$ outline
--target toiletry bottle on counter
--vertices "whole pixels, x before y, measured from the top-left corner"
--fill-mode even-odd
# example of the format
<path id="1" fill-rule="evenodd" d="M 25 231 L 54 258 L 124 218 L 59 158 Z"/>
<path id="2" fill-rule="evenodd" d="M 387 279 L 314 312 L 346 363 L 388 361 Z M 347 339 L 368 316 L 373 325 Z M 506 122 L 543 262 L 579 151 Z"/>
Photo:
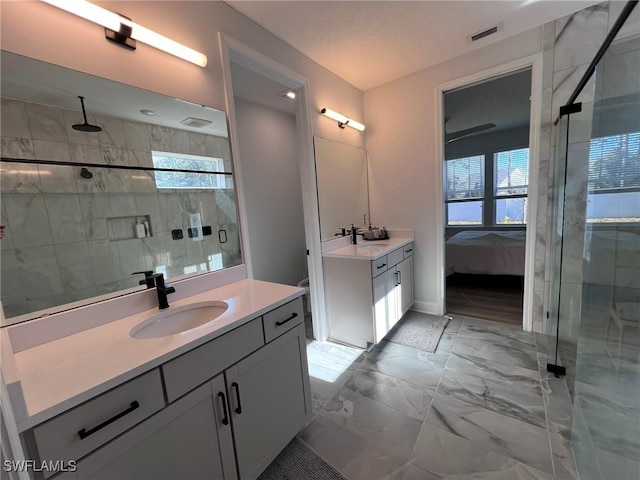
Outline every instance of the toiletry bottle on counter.
<path id="1" fill-rule="evenodd" d="M 139 238 L 144 238 L 146 235 L 145 231 L 145 227 L 140 221 L 138 218 L 135 228 L 136 237 Z"/>
<path id="2" fill-rule="evenodd" d="M 150 237 L 151 236 L 150 231 L 149 222 L 145 220 L 143 224 L 144 226 L 145 231 L 145 235 L 146 237 Z"/>

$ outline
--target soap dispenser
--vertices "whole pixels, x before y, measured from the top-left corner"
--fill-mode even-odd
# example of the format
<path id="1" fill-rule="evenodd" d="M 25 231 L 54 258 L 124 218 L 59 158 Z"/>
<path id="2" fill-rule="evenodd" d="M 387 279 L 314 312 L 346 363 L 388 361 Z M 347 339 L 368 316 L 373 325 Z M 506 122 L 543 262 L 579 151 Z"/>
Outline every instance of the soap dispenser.
<path id="1" fill-rule="evenodd" d="M 136 222 L 135 229 L 136 237 L 139 238 L 144 238 L 146 235 L 145 226 L 141 223 L 140 219 L 137 219 L 137 224 Z"/>

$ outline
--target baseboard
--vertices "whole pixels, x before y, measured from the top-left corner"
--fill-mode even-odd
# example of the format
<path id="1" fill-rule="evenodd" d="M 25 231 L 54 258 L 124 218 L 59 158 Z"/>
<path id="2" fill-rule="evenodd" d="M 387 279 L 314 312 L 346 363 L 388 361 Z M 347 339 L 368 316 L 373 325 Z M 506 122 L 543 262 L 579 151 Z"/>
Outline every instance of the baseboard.
<path id="1" fill-rule="evenodd" d="M 413 306 L 412 304 L 411 310 L 419 311 L 420 312 L 427 313 L 435 315 L 439 315 L 443 313 L 438 311 L 438 304 L 432 302 L 428 302 L 414 301 Z"/>

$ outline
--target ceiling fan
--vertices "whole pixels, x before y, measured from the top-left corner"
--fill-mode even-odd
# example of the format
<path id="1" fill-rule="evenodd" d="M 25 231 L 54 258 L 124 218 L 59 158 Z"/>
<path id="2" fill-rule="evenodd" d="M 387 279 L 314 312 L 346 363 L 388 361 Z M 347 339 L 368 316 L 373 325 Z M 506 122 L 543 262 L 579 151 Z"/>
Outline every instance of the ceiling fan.
<path id="1" fill-rule="evenodd" d="M 472 127 L 454 132 L 449 133 L 445 133 L 445 145 L 459 139 L 481 132 L 491 129 L 496 127 L 497 125 L 493 123 L 485 123 Z M 445 132 L 446 130 L 446 125 L 449 119 L 445 117 Z"/>

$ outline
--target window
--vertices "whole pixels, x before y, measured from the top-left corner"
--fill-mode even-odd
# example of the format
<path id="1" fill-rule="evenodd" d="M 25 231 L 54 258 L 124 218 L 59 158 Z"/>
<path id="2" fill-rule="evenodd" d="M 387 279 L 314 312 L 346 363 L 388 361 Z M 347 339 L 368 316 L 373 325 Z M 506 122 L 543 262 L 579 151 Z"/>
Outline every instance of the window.
<path id="1" fill-rule="evenodd" d="M 224 162 L 222 158 L 207 157 L 174 153 L 160 152 L 152 151 L 153 164 L 155 168 L 160 168 L 176 170 L 171 172 L 163 171 L 156 171 L 155 176 L 156 188 L 161 189 L 220 189 L 227 188 L 227 175 L 212 173 L 215 172 L 224 172 Z M 211 173 L 196 173 L 181 171 L 179 170 L 189 170 L 201 172 L 213 172 Z"/>
<path id="2" fill-rule="evenodd" d="M 481 155 L 452 159 L 445 161 L 445 194 L 447 226 L 492 225 L 524 225 L 526 221 L 529 159 L 529 148 L 523 148 L 498 152 L 492 155 Z"/>
<path id="3" fill-rule="evenodd" d="M 495 153 L 494 162 L 495 206 L 494 224 L 526 224 L 526 218 L 528 182 L 529 149 L 526 148 Z"/>
<path id="4" fill-rule="evenodd" d="M 590 143 L 588 180 L 588 192 L 587 221 L 591 223 L 607 223 L 640 222 L 640 132 L 635 132 L 592 139 Z"/>
<path id="5" fill-rule="evenodd" d="M 485 159 L 483 155 L 453 159 L 445 161 L 445 199 L 447 206 L 447 225 L 482 225 L 484 199 L 485 195 Z"/>

